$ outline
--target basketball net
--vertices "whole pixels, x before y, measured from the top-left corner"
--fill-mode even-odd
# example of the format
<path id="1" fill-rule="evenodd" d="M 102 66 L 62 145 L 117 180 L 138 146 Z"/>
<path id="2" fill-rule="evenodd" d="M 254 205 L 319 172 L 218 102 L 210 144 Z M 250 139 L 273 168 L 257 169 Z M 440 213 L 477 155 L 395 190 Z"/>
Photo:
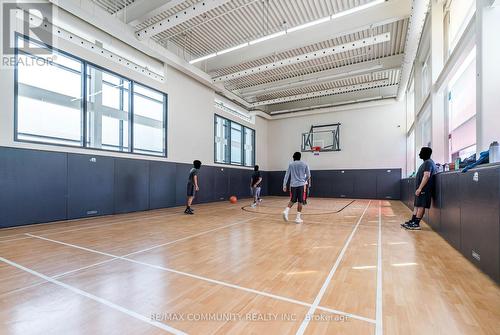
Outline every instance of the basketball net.
<path id="1" fill-rule="evenodd" d="M 318 156 L 320 155 L 321 147 L 319 146 L 314 146 L 311 148 L 314 156 Z"/>

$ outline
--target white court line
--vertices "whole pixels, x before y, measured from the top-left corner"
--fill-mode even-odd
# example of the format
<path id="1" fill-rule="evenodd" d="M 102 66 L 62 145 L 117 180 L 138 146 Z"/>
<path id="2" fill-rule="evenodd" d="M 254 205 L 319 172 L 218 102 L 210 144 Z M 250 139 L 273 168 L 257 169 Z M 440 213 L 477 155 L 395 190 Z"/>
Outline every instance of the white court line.
<path id="1" fill-rule="evenodd" d="M 339 265 L 343 258 L 345 253 L 365 214 L 371 203 L 371 201 L 369 201 L 368 205 L 367 205 L 359 219 L 345 243 L 336 261 L 327 277 L 324 282 L 314 301 L 296 333 L 298 335 L 303 335 L 309 323 L 320 303 L 333 277 Z"/>
<path id="2" fill-rule="evenodd" d="M 383 281 L 382 272 L 382 227 L 381 203 L 379 200 L 379 210 L 378 217 L 379 215 L 378 225 L 378 229 L 377 264 L 377 281 L 376 304 L 376 330 L 375 335 L 383 335 L 383 322 L 382 307 L 383 303 L 382 288 L 382 279 Z"/>
<path id="3" fill-rule="evenodd" d="M 294 299 L 281 296 L 266 292 L 260 291 L 213 279 L 180 271 L 135 260 L 127 258 L 124 256 L 118 256 L 103 252 L 55 240 L 44 237 L 28 234 L 32 237 L 67 246 L 95 253 L 114 258 L 112 260 L 118 259 L 129 262 L 164 271 L 169 272 L 188 277 L 231 288 L 244 291 L 258 295 L 307 307 L 311 307 L 311 304 Z M 348 316 L 352 318 L 367 322 L 374 323 L 375 321 L 366 317 L 322 307 L 322 310 L 336 314 Z M 364 211 L 362 217 L 364 215 Z"/>
<path id="4" fill-rule="evenodd" d="M 150 325 L 177 335 L 183 335 L 187 333 L 185 333 L 177 329 L 167 325 L 151 319 L 140 314 L 135 312 L 113 303 L 105 299 L 101 298 L 82 290 L 54 279 L 30 269 L 4 258 L 0 256 L 0 261 L 15 267 L 26 272 L 45 280 L 53 284 L 57 285 L 73 292 L 77 294 L 90 299 L 122 313 L 144 322 Z"/>

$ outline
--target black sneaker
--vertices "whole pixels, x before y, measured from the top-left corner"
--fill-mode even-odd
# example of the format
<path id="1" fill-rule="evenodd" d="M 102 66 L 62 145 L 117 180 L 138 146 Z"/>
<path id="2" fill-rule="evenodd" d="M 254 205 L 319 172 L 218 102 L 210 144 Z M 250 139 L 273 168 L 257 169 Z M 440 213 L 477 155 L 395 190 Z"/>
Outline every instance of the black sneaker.
<path id="1" fill-rule="evenodd" d="M 189 208 L 187 208 L 184 212 L 185 214 L 189 214 L 190 215 L 194 214 L 193 210 Z"/>
<path id="2" fill-rule="evenodd" d="M 401 223 L 401 227 L 405 228 L 409 225 L 414 223 L 412 222 L 414 221 L 410 220 L 406 222 L 402 224 Z"/>
<path id="3" fill-rule="evenodd" d="M 421 230 L 421 228 L 419 224 L 415 223 L 413 223 L 413 222 L 403 227 L 409 230 Z"/>

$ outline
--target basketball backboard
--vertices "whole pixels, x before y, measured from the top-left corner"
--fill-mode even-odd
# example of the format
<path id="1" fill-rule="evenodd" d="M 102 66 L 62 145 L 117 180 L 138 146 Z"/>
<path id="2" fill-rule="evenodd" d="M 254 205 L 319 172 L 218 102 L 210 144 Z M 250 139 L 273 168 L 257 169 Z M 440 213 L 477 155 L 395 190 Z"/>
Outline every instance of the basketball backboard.
<path id="1" fill-rule="evenodd" d="M 302 139 L 301 152 L 313 152 L 315 147 L 321 147 L 320 151 L 340 151 L 340 139 L 339 135 L 340 125 L 339 123 L 337 124 L 321 125 L 311 126 L 310 131 L 302 134 Z"/>

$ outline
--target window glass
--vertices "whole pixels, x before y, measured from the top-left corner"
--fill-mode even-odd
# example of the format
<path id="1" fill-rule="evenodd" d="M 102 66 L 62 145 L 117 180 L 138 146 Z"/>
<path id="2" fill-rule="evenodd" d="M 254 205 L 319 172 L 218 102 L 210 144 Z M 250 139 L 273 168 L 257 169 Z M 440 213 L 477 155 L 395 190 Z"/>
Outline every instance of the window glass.
<path id="1" fill-rule="evenodd" d="M 231 164 L 241 165 L 243 163 L 242 160 L 243 159 L 242 154 L 242 145 L 243 141 L 242 132 L 242 126 L 233 122 L 231 122 Z"/>
<path id="2" fill-rule="evenodd" d="M 216 115 L 215 117 L 214 134 L 214 161 L 217 163 L 222 163 L 236 165 L 253 166 L 255 163 L 255 130 L 243 126 L 237 123 Z"/>
<path id="3" fill-rule="evenodd" d="M 245 157 L 245 166 L 253 166 L 254 164 L 254 130 L 248 128 L 244 128 L 245 134 L 245 145 L 244 149 Z"/>
<path id="4" fill-rule="evenodd" d="M 476 52 L 475 47 L 460 67 L 455 75 L 450 81 L 448 85 L 448 104 L 449 136 L 450 160 L 457 157 L 466 158 L 464 155 L 468 154 L 467 148 L 472 148 L 476 143 L 476 76 L 476 63 L 475 58 Z"/>
<path id="5" fill-rule="evenodd" d="M 164 155 L 166 150 L 165 117 L 165 108 L 166 102 L 163 95 L 153 90 L 138 84 L 134 84 L 134 97 L 133 101 L 134 105 L 134 152 L 148 153 L 155 154 Z"/>
<path id="6" fill-rule="evenodd" d="M 452 0 L 449 7 L 448 20 L 449 20 L 448 27 L 448 38 L 449 44 L 448 49 L 448 53 L 451 54 L 458 43 L 470 20 L 475 12 L 476 3 L 475 0 Z"/>
<path id="7" fill-rule="evenodd" d="M 129 145 L 128 128 L 130 124 L 129 101 L 129 95 L 131 82 L 126 79 L 107 72 L 93 66 L 87 64 L 87 146 L 92 148 L 122 151 L 129 151 Z"/>
<path id="8" fill-rule="evenodd" d="M 414 122 L 415 118 L 415 98 L 414 85 L 414 81 L 412 78 L 410 86 L 408 90 L 406 98 L 407 116 L 407 130 L 409 130 L 412 126 Z"/>
<path id="9" fill-rule="evenodd" d="M 40 55 L 29 54 L 23 47 L 29 45 L 37 47 L 46 47 L 39 42 L 17 36 L 18 65 L 16 69 L 15 83 L 16 89 L 16 127 L 15 132 L 16 140 L 85 147 L 108 150 L 158 155 L 166 155 L 166 95 L 125 78 L 58 51 Z M 130 138 L 134 140 L 131 146 Z M 131 96 L 132 88 L 135 93 Z"/>
<path id="10" fill-rule="evenodd" d="M 422 78 L 421 76 L 422 82 L 422 100 L 421 102 L 423 103 L 427 97 L 430 91 L 432 82 L 430 64 L 430 55 L 427 55 L 426 59 L 422 67 Z"/>
<path id="11" fill-rule="evenodd" d="M 230 164 L 229 153 L 229 120 L 216 116 L 215 119 L 215 162 L 221 163 L 225 163 Z"/>
<path id="12" fill-rule="evenodd" d="M 407 176 L 410 176 L 414 172 L 416 167 L 415 164 L 415 132 L 413 129 L 408 136 L 407 139 Z"/>
<path id="13" fill-rule="evenodd" d="M 19 51 L 16 86 L 17 90 L 17 108 L 16 139 L 21 140 L 43 142 L 54 144 L 81 146 L 83 138 L 81 121 L 83 115 L 81 99 L 82 95 L 82 85 L 81 81 L 82 69 L 82 63 L 63 55 L 53 53 L 49 56 L 58 58 L 60 62 L 50 62 L 47 55 L 40 57 Z"/>

